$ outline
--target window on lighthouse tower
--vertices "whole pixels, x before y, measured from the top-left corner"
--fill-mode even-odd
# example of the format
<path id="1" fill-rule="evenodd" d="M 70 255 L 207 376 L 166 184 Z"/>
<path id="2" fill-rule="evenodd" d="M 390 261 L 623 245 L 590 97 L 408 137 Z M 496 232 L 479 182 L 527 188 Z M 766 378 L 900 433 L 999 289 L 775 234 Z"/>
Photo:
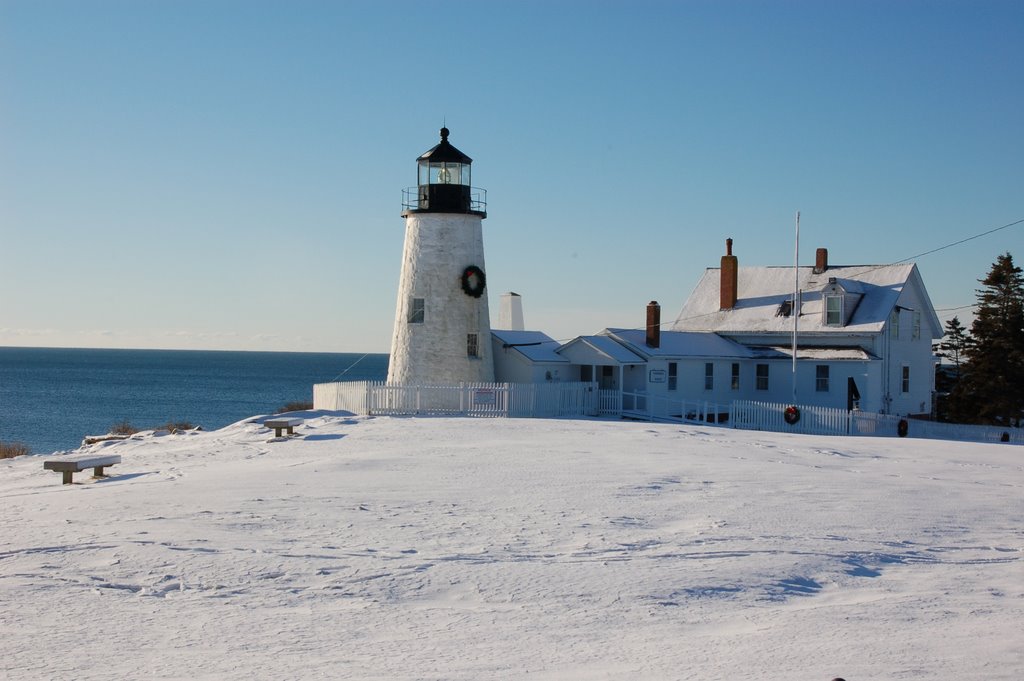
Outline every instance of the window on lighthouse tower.
<path id="1" fill-rule="evenodd" d="M 478 343 L 479 335 L 476 333 L 469 333 L 467 336 L 467 356 L 471 358 L 475 358 L 479 357 L 479 341 Z"/>
<path id="2" fill-rule="evenodd" d="M 424 323 L 425 311 L 424 298 L 411 298 L 408 315 L 408 323 Z"/>

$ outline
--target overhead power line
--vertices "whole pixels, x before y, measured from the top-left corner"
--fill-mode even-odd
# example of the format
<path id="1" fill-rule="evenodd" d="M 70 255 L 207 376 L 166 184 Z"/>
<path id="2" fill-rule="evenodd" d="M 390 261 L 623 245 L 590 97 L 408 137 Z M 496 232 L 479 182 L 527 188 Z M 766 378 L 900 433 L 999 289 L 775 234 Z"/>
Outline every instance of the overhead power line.
<path id="1" fill-rule="evenodd" d="M 960 240 L 895 262 L 894 264 L 899 264 L 953 247 L 990 234 L 1024 223 L 1024 218 L 1015 221 Z"/>
<path id="2" fill-rule="evenodd" d="M 900 264 L 942 251 L 997 232 L 1019 225 L 1024 224 L 1024 218 L 1011 222 L 982 232 L 936 248 L 890 263 L 863 270 L 861 274 L 892 265 Z M 687 321 L 714 314 L 719 311 L 715 311 L 678 319 L 660 322 L 659 327 L 673 325 L 681 321 Z M 936 309 L 935 312 L 945 312 L 954 311 L 976 307 L 977 303 L 957 307 Z M 562 344 L 573 339 L 554 340 L 542 342 Z M 647 327 L 635 327 L 628 330 L 643 330 Z"/>

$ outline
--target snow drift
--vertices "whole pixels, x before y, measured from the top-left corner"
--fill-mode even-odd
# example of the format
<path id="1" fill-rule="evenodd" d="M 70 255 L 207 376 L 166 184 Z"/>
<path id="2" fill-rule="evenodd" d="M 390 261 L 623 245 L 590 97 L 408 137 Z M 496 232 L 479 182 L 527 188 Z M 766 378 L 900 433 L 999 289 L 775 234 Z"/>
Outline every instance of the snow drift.
<path id="1" fill-rule="evenodd" d="M 1020 624 L 1024 619 L 1024 471 L 1019 447 L 864 438 L 824 438 L 684 426 L 602 421 L 367 418 L 312 412 L 293 438 L 274 439 L 258 418 L 212 432 L 142 435 L 85 449 L 122 454 L 109 479 L 65 487 L 35 456 L 0 462 L 3 545 L 0 549 L 0 628 L 5 645 L 0 670 L 5 678 L 306 679 L 832 679 L 1015 679 L 1022 667 Z"/>

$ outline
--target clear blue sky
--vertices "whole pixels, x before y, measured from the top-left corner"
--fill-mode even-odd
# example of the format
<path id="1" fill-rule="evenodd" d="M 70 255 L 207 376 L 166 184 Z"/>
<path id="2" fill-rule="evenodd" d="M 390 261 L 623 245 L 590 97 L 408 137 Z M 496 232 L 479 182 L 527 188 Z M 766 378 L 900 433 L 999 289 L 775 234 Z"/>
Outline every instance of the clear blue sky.
<path id="1" fill-rule="evenodd" d="M 1024 2 L 1004 2 L 412 2 L 96 1 L 0 0 L 0 345 L 360 351 L 389 351 L 404 232 L 400 190 L 415 183 L 415 157 L 438 142 L 438 129 L 446 121 L 454 144 L 474 159 L 473 182 L 489 191 L 484 231 L 492 318 L 503 290 L 522 294 L 527 325 L 563 339 L 613 326 L 641 327 L 647 301 L 660 300 L 666 318 L 674 317 L 706 266 L 717 266 L 729 236 L 742 265 L 791 265 L 794 213 L 801 210 L 801 262 L 810 264 L 816 246 L 828 246 L 832 264 L 889 263 L 1024 218 Z M 1024 265 L 1024 224 L 916 260 L 937 309 L 971 305 L 976 286 L 998 254 L 1008 250 Z M 969 311 L 940 311 L 943 320 Z"/>

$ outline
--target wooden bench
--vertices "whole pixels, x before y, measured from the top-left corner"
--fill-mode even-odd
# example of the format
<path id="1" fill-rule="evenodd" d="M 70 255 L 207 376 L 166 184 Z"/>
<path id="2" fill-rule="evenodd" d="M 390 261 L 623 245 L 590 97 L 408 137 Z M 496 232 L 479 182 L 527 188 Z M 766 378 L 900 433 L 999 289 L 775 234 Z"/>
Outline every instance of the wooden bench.
<path id="1" fill-rule="evenodd" d="M 282 437 L 282 431 L 286 430 L 288 435 L 294 435 L 294 427 L 302 425 L 304 419 L 298 418 L 275 418 L 264 421 L 264 426 L 275 430 L 275 438 Z"/>
<path id="2" fill-rule="evenodd" d="M 80 456 L 49 460 L 44 462 L 44 469 L 63 473 L 63 484 L 72 484 L 73 473 L 82 471 L 88 468 L 94 468 L 93 478 L 107 478 L 103 471 L 105 467 L 121 463 L 121 455 L 82 455 Z"/>

